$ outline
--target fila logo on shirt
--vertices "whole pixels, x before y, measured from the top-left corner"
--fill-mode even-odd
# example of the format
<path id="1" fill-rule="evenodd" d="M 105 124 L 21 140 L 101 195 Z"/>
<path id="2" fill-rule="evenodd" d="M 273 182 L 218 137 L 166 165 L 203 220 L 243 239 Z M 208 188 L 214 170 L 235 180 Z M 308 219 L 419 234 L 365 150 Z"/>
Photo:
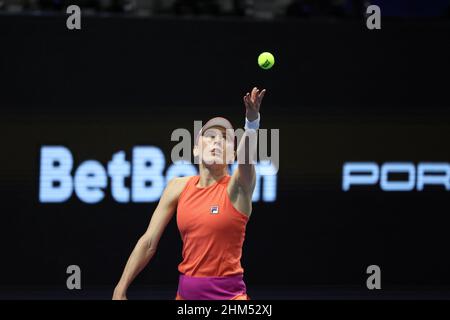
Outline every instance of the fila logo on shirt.
<path id="1" fill-rule="evenodd" d="M 218 214 L 219 212 L 219 206 L 217 205 L 213 205 L 212 207 L 211 205 L 210 212 L 212 214 Z"/>

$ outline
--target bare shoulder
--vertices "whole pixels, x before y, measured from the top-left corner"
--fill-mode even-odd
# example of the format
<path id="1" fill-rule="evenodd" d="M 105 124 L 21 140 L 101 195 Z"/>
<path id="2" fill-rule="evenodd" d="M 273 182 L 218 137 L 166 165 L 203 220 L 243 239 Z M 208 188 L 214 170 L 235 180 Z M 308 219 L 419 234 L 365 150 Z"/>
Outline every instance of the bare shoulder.
<path id="1" fill-rule="evenodd" d="M 178 198 L 186 186 L 186 185 L 188 181 L 192 176 L 186 176 L 184 177 L 176 177 L 170 180 L 167 185 L 166 188 L 165 192 L 166 192 L 177 198 Z"/>

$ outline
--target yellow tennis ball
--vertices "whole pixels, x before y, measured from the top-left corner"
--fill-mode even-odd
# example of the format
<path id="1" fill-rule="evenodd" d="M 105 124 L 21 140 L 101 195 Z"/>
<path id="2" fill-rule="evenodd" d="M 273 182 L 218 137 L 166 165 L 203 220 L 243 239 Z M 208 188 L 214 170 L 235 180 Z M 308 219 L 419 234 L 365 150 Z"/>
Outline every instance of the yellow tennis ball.
<path id="1" fill-rule="evenodd" d="M 258 64 L 261 68 L 265 69 L 269 69 L 274 65 L 275 61 L 274 56 L 269 52 L 262 52 L 258 57 Z"/>

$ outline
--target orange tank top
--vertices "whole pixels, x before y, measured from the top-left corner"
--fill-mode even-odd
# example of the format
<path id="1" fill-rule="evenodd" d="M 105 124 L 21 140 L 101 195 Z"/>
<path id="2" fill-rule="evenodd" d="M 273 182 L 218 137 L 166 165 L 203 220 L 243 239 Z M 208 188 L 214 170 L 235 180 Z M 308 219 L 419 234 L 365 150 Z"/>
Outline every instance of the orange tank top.
<path id="1" fill-rule="evenodd" d="M 227 175 L 208 187 L 200 188 L 196 186 L 200 177 L 195 175 L 189 179 L 178 200 L 177 213 L 177 223 L 183 243 L 182 260 L 178 267 L 179 272 L 187 276 L 200 277 L 221 277 L 244 273 L 240 262 L 248 217 L 239 211 L 232 205 L 227 192 L 227 186 L 231 177 Z"/>

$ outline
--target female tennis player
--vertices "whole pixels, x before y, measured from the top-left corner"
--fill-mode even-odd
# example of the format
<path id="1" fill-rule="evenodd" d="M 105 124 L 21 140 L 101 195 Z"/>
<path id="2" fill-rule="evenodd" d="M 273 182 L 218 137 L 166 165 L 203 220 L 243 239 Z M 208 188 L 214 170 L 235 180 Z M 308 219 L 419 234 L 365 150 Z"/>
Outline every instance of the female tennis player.
<path id="1" fill-rule="evenodd" d="M 238 166 L 230 177 L 227 165 L 235 160 L 236 154 L 234 147 L 234 129 L 227 119 L 220 117 L 210 119 L 201 129 L 196 137 L 193 153 L 199 160 L 199 175 L 172 179 L 167 185 L 153 214 L 146 232 L 139 239 L 127 262 L 121 277 L 113 292 L 113 299 L 121 300 L 127 299 L 126 294 L 129 285 L 154 256 L 161 236 L 173 214 L 177 211 L 177 224 L 183 241 L 182 262 L 178 265 L 179 277 L 178 288 L 175 299 L 180 300 L 245 300 L 249 299 L 243 277 L 245 272 L 240 263 L 245 235 L 246 226 L 252 211 L 252 196 L 256 181 L 254 162 L 256 158 L 256 132 L 259 127 L 260 115 L 260 106 L 266 90 L 260 90 L 255 87 L 243 97 L 246 113 L 245 130 L 237 149 Z"/>

